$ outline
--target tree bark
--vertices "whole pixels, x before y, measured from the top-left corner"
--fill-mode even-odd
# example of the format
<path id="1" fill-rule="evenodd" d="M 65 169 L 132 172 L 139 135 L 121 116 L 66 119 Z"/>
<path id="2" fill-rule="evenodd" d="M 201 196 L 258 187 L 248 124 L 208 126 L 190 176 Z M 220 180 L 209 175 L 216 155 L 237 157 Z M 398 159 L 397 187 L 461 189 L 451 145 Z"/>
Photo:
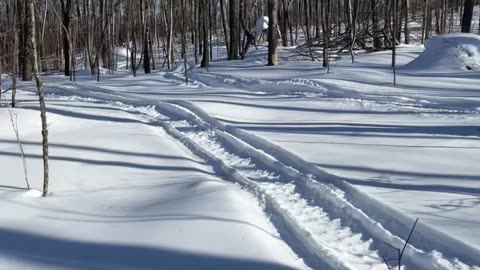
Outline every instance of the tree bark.
<path id="1" fill-rule="evenodd" d="M 324 0 L 325 4 L 323 6 L 323 18 L 322 22 L 323 40 L 323 67 L 326 67 L 328 72 L 330 67 L 329 55 L 330 37 L 331 33 L 330 18 L 331 0 Z"/>
<path id="2" fill-rule="evenodd" d="M 70 66 L 71 62 L 70 49 L 69 35 L 71 19 L 72 1 L 70 0 L 62 0 L 61 2 L 62 16 L 62 22 L 63 26 L 62 33 L 63 44 L 64 66 L 64 75 L 66 76 L 70 76 L 70 71 L 71 67 Z"/>
<path id="3" fill-rule="evenodd" d="M 31 81 L 33 77 L 32 76 L 32 54 L 33 56 L 32 47 L 32 34 L 32 21 L 35 18 L 32 18 L 33 14 L 29 10 L 29 6 L 24 6 L 25 15 L 23 25 L 23 47 L 21 60 L 22 62 L 22 81 Z M 33 23 L 33 27 L 35 26 Z M 28 0 L 26 1 L 32 1 Z"/>
<path id="4" fill-rule="evenodd" d="M 168 40 L 167 45 L 167 65 L 168 69 L 172 69 L 173 59 L 173 0 L 169 0 L 169 10 L 168 15 L 169 19 L 168 32 L 167 36 Z"/>
<path id="5" fill-rule="evenodd" d="M 12 79 L 12 93 L 11 97 L 12 107 L 15 107 L 16 105 L 17 82 L 17 74 L 18 52 L 18 32 L 17 17 L 16 19 L 17 13 L 17 4 L 16 0 L 13 4 L 14 6 L 13 17 L 13 26 L 14 32 L 13 45 L 12 66 L 12 73 L 11 71 Z"/>
<path id="6" fill-rule="evenodd" d="M 379 49 L 383 47 L 383 43 L 380 37 L 379 38 L 380 28 L 378 16 L 378 5 L 377 0 L 371 0 L 371 4 L 370 2 L 371 7 L 372 27 L 374 39 L 373 37 L 373 44 L 375 49 Z"/>
<path id="7" fill-rule="evenodd" d="M 230 0 L 229 11 L 230 36 L 229 52 L 228 56 L 228 60 L 238 60 L 239 58 L 239 47 L 240 43 L 239 38 L 239 32 L 240 30 L 239 21 L 238 0 Z"/>
<path id="8" fill-rule="evenodd" d="M 224 36 L 225 44 L 227 52 L 229 52 L 230 45 L 229 44 L 229 28 L 227 22 L 226 12 L 225 5 L 225 0 L 220 0 L 220 5 L 222 21 L 223 28 L 224 32 Z"/>
<path id="9" fill-rule="evenodd" d="M 48 131 L 46 109 L 43 87 L 42 79 L 38 67 L 37 45 L 36 43 L 34 5 L 34 0 L 28 0 L 28 5 L 26 8 L 27 12 L 26 13 L 29 18 L 29 32 L 28 36 L 30 39 L 32 63 L 33 72 L 36 82 L 38 93 L 40 108 L 40 112 L 42 128 L 42 144 L 43 156 L 42 154 L 43 162 L 43 174 L 44 172 L 43 181 L 44 179 L 42 196 L 44 197 L 48 195 L 49 179 L 48 149 Z"/>
<path id="10" fill-rule="evenodd" d="M 405 44 L 410 44 L 410 39 L 409 22 L 409 18 L 410 4 L 410 0 L 404 0 L 403 12 L 404 22 L 404 34 Z"/>
<path id="11" fill-rule="evenodd" d="M 145 1 L 145 5 L 143 9 L 143 16 L 142 14 L 143 21 L 142 25 L 143 29 L 143 65 L 145 74 L 147 74 L 151 73 L 150 53 L 149 42 L 149 25 L 148 23 L 149 5 L 148 1 Z"/>
<path id="12" fill-rule="evenodd" d="M 308 0 L 304 0 L 304 15 L 305 19 L 306 35 L 306 39 L 307 43 L 309 43 L 311 39 L 310 24 L 310 14 L 309 9 L 310 5 L 308 2 Z"/>
<path id="13" fill-rule="evenodd" d="M 200 9 L 201 7 L 202 29 L 202 33 L 203 51 L 201 65 L 202 68 L 208 68 L 209 64 L 210 53 L 209 52 L 209 34 L 208 36 L 209 30 L 209 14 L 208 1 L 210 0 L 201 0 L 201 4 Z"/>
<path id="14" fill-rule="evenodd" d="M 462 27 L 461 31 L 465 33 L 470 33 L 471 31 L 471 27 L 473 14 L 474 4 L 475 1 L 473 0 L 465 0 L 463 17 L 462 18 Z"/>
<path id="15" fill-rule="evenodd" d="M 277 9 L 278 5 L 277 0 L 268 0 L 268 15 L 269 19 L 268 28 L 268 64 L 269 66 L 273 66 L 278 65 L 277 48 L 278 37 L 277 22 Z"/>

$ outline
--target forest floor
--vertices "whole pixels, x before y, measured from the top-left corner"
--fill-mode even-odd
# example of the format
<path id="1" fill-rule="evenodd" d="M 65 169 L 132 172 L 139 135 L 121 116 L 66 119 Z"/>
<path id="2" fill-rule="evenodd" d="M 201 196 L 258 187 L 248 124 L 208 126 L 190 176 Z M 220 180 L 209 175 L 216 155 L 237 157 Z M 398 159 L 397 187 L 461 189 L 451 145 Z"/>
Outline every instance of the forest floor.
<path id="1" fill-rule="evenodd" d="M 26 155 L 30 183 L 34 189 L 26 192 L 21 160 L 6 108 L 0 107 L 0 126 L 9 128 L 0 129 L 0 269 L 387 269 L 382 258 L 395 258 L 397 251 L 385 243 L 402 248 L 415 220 L 419 220 L 402 260 L 405 269 L 480 269 L 480 168 L 477 163 L 480 156 L 480 97 L 478 72 L 448 69 L 442 71 L 399 69 L 394 88 L 389 52 L 359 53 L 354 64 L 346 54 L 335 62 L 328 74 L 319 62 L 290 60 L 291 49 L 281 49 L 279 67 L 266 67 L 265 48 L 260 48 L 241 61 L 214 61 L 208 71 L 198 68 L 189 69 L 190 83 L 186 86 L 182 68 L 133 77 L 126 72 L 102 76 L 100 83 L 90 76 L 78 76 L 74 83 L 59 75 L 45 76 L 51 149 L 51 195 L 44 199 L 38 197 L 42 182 L 40 123 L 34 85 L 22 83 L 17 110 L 19 129 Z M 399 67 L 407 64 L 422 53 L 423 46 L 400 46 L 398 54 Z"/>

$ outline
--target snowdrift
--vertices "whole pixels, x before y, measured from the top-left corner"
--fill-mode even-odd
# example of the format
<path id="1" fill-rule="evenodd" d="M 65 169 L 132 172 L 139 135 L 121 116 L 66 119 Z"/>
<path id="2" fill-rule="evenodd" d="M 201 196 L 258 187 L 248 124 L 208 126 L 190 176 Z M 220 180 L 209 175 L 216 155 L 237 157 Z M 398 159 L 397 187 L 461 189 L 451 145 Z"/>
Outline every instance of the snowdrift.
<path id="1" fill-rule="evenodd" d="M 426 41 L 424 52 L 415 59 L 403 67 L 401 68 L 404 70 L 413 70 L 445 72 L 464 70 L 469 70 L 480 71 L 480 35 L 464 33 L 452 33 L 443 35 L 435 36 Z"/>

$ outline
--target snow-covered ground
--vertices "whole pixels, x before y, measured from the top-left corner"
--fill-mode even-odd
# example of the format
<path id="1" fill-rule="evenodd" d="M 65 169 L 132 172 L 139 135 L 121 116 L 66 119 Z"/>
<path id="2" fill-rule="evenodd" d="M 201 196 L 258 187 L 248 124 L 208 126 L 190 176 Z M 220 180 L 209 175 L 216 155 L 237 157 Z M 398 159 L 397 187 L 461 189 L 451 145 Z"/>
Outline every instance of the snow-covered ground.
<path id="1" fill-rule="evenodd" d="M 77 82 L 69 82 L 60 76 L 45 77 L 52 148 L 52 195 L 45 199 L 38 198 L 36 191 L 27 192 L 11 187 L 23 187 L 23 173 L 13 132 L 6 127 L 0 130 L 1 171 L 8 172 L 0 184 L 1 239 L 0 250 L 0 269 L 50 269 L 55 265 L 60 269 L 300 269 L 386 269 L 382 257 L 395 257 L 395 252 L 385 242 L 401 248 L 417 216 L 419 220 L 402 262 L 406 269 L 480 269 L 480 169 L 476 163 L 480 155 L 480 76 L 478 72 L 451 66 L 441 69 L 408 64 L 425 50 L 419 46 L 400 46 L 398 62 L 397 86 L 393 87 L 389 52 L 359 54 L 352 65 L 348 56 L 334 63 L 328 75 L 318 62 L 287 61 L 291 49 L 281 50 L 281 66 L 265 67 L 265 48 L 251 52 L 244 61 L 214 61 L 208 72 L 195 67 L 190 73 L 191 83 L 185 86 L 181 68 L 171 72 L 159 72 L 134 78 L 125 73 L 103 76 L 99 83 L 88 76 L 79 76 Z M 32 184 L 36 190 L 40 188 L 41 163 L 38 113 L 32 85 L 23 83 L 20 107 L 17 111 Z M 0 125 L 10 127 L 7 110 L 0 107 Z M 454 60 L 458 55 L 442 54 Z"/>
<path id="2" fill-rule="evenodd" d="M 161 127 L 150 123 L 153 117 L 165 119 L 156 113 L 144 114 L 154 109 L 143 107 L 136 108 L 124 105 L 91 103 L 73 99 L 49 98 L 49 112 L 51 175 L 51 195 L 45 199 L 39 198 L 41 185 L 41 151 L 37 104 L 33 95 L 20 94 L 19 99 L 21 108 L 17 109 L 20 130 L 26 154 L 31 185 L 36 190 L 24 191 L 23 171 L 16 143 L 5 108 L 0 108 L 0 143 L 2 176 L 0 186 L 0 269 L 234 269 L 281 269 L 304 268 L 303 264 L 282 240 L 253 196 L 236 185 L 219 179 L 206 163 L 192 154 L 179 142 L 169 137 Z"/>

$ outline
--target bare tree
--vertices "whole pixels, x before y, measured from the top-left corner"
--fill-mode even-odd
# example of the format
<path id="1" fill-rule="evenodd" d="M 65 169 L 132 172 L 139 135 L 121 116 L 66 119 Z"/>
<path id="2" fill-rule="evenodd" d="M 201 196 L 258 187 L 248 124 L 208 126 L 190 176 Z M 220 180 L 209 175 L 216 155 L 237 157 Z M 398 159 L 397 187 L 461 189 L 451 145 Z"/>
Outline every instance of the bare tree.
<path id="1" fill-rule="evenodd" d="M 42 128 L 42 142 L 43 156 L 42 154 L 43 162 L 43 182 L 44 180 L 42 196 L 46 197 L 48 193 L 49 182 L 48 143 L 48 131 L 46 109 L 42 78 L 38 67 L 38 56 L 37 52 L 35 15 L 34 0 L 27 0 L 26 12 L 28 20 L 28 26 L 26 29 L 30 38 L 29 42 L 31 50 L 30 54 L 32 57 L 32 64 L 33 72 L 36 82 L 38 93 L 40 107 L 40 111 Z"/>
<path id="2" fill-rule="evenodd" d="M 462 27 L 461 31 L 466 33 L 470 33 L 471 32 L 471 28 L 472 22 L 473 12 L 475 1 L 473 0 L 465 0 L 464 7 L 464 11 L 462 19 Z"/>
<path id="3" fill-rule="evenodd" d="M 209 20 L 208 22 L 209 15 L 208 0 L 200 0 L 200 8 L 202 31 L 201 30 L 202 36 L 202 47 L 203 49 L 201 65 L 202 68 L 208 68 L 209 64 L 210 55 L 209 50 Z"/>
<path id="4" fill-rule="evenodd" d="M 277 11 L 278 5 L 277 0 L 268 0 L 268 15 L 269 19 L 268 28 L 268 64 L 269 66 L 273 66 L 278 65 L 277 48 L 278 37 L 277 24 Z"/>
<path id="5" fill-rule="evenodd" d="M 228 55 L 228 59 L 231 60 L 235 60 L 239 59 L 239 53 L 240 39 L 239 41 L 240 31 L 239 13 L 238 6 L 238 0 L 230 0 L 229 7 L 229 14 L 230 34 L 229 51 Z"/>
<path id="6" fill-rule="evenodd" d="M 32 44 L 30 40 L 35 37 L 32 37 L 31 25 L 31 21 L 35 19 L 31 17 L 34 15 L 29 10 L 28 4 L 27 6 L 20 5 L 21 1 L 17 1 L 20 12 L 22 9 L 25 13 L 24 14 L 22 28 L 23 37 L 22 40 L 22 54 L 21 58 L 22 64 L 22 80 L 27 81 L 32 81 Z M 20 19 L 23 17 L 19 17 Z M 35 27 L 35 25 L 32 26 Z"/>
<path id="7" fill-rule="evenodd" d="M 72 4 L 72 0 L 61 0 L 60 2 L 61 4 L 62 16 L 63 32 L 62 30 L 63 36 L 63 43 L 64 65 L 64 72 L 65 76 L 70 76 L 71 62 L 71 54 L 70 56 L 71 50 L 71 46 L 69 38 L 70 25 L 71 21 Z"/>

